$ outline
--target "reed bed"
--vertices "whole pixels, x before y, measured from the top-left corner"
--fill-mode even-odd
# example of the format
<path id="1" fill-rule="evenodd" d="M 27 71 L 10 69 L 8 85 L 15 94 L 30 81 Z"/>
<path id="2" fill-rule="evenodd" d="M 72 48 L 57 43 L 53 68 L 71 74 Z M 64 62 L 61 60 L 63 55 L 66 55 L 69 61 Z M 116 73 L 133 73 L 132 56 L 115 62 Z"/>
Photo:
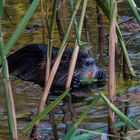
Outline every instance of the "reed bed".
<path id="1" fill-rule="evenodd" d="M 86 27 L 86 23 L 84 22 L 84 18 L 86 18 L 86 11 L 88 0 L 83 1 L 79 0 L 73 1 L 74 0 L 69 0 L 68 6 L 70 10 L 70 19 L 67 24 L 64 32 L 59 19 L 59 14 L 58 5 L 61 4 L 59 0 L 53 0 L 53 7 L 51 11 L 52 15 L 50 20 L 48 15 L 46 17 L 48 21 L 50 21 L 50 26 L 47 22 L 47 28 L 49 33 L 48 42 L 48 50 L 47 59 L 46 72 L 47 70 L 46 77 L 46 84 L 38 109 L 36 116 L 31 122 L 20 131 L 23 133 L 27 132 L 32 128 L 31 136 L 33 137 L 36 132 L 39 123 L 54 107 L 58 105 L 63 98 L 69 95 L 69 92 L 73 74 L 76 63 L 76 61 L 79 50 L 85 46 L 86 42 L 82 43 L 81 38 L 82 30 L 83 26 Z M 92 108 L 96 106 L 100 98 L 107 104 L 109 111 L 109 123 L 108 121 L 109 129 L 110 139 L 115 137 L 116 126 L 115 119 L 115 113 L 124 123 L 120 126 L 126 124 L 134 130 L 138 130 L 140 128 L 126 116 L 114 105 L 116 96 L 115 93 L 116 88 L 115 77 L 115 45 L 118 38 L 124 57 L 131 76 L 136 76 L 128 55 L 126 48 L 124 39 L 116 19 L 117 11 L 117 0 L 104 1 L 106 0 L 95 0 L 97 5 L 102 11 L 105 15 L 109 21 L 109 71 L 108 78 L 109 84 L 108 89 L 109 99 L 102 93 L 95 94 L 94 98 L 91 102 L 88 107 L 80 116 L 71 127 L 64 137 L 64 140 L 76 140 L 84 138 L 87 139 L 92 136 L 93 137 L 98 135 L 102 136 L 103 132 L 99 132 L 89 131 L 82 137 L 77 134 L 81 131 L 85 131 L 79 129 L 79 126 L 86 117 Z M 31 4 L 25 15 L 17 27 L 15 31 L 8 42 L 5 48 L 3 46 L 3 38 L 2 27 L 0 23 L 0 57 L 2 68 L 2 72 L 1 72 L 3 79 L 7 105 L 10 136 L 11 139 L 18 139 L 17 135 L 16 116 L 14 106 L 14 102 L 13 100 L 11 86 L 9 80 L 9 74 L 5 55 L 9 53 L 12 48 L 29 21 L 38 6 L 40 2 L 39 0 L 34 0 Z M 73 54 L 70 63 L 67 81 L 66 86 L 66 90 L 52 103 L 45 107 L 47 98 L 55 75 L 59 66 L 62 56 L 64 51 L 67 46 L 67 42 L 69 34 L 72 29 L 72 26 L 74 26 L 75 36 L 75 44 L 73 48 Z M 59 47 L 59 51 L 54 63 L 52 67 L 51 66 L 52 49 L 54 41 L 54 35 L 55 29 L 56 23 L 60 34 L 61 45 Z M 127 0 L 133 14 L 136 19 L 140 24 L 140 17 L 135 4 L 134 1 Z M 0 20 L 2 20 L 3 4 L 5 3 L 2 1 L 0 1 Z M 49 0 L 47 0 L 47 13 L 49 10 Z M 80 17 L 78 21 L 76 16 L 78 12 L 79 12 Z M 43 6 L 43 0 L 41 2 L 42 11 L 44 11 Z M 82 81 L 80 82 L 90 82 L 86 80 Z M 78 10 L 81 6 L 81 11 Z M 100 34 L 105 32 L 100 31 Z M 87 41 L 88 39 L 87 35 L 86 37 Z M 101 57 L 103 54 L 101 51 Z M 94 81 L 96 79 L 91 79 Z M 87 34 L 85 30 L 86 36 Z"/>

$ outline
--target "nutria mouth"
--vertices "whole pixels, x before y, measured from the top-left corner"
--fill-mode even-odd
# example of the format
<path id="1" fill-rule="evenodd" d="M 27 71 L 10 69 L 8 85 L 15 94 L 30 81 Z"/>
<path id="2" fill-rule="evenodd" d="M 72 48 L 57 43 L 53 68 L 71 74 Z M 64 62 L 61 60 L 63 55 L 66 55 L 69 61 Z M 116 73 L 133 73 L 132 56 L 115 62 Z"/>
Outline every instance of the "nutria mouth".
<path id="1" fill-rule="evenodd" d="M 47 51 L 47 45 L 43 44 L 31 44 L 24 47 L 16 52 L 7 57 L 9 68 L 9 72 L 23 80 L 29 81 L 33 81 L 33 82 L 38 84 L 43 87 L 45 82 L 46 61 Z M 103 71 L 99 70 L 93 58 L 89 55 L 85 53 L 80 51 L 78 55 L 77 61 L 73 77 L 72 84 L 72 88 L 78 88 L 80 85 L 80 80 L 83 79 L 87 79 L 96 77 L 98 79 L 104 79 L 105 75 Z M 70 59 L 72 55 L 72 49 L 66 49 L 62 57 L 59 67 L 57 71 L 52 85 L 52 89 L 64 89 L 66 83 Z M 52 51 L 52 65 L 58 52 L 58 48 L 53 48 Z"/>

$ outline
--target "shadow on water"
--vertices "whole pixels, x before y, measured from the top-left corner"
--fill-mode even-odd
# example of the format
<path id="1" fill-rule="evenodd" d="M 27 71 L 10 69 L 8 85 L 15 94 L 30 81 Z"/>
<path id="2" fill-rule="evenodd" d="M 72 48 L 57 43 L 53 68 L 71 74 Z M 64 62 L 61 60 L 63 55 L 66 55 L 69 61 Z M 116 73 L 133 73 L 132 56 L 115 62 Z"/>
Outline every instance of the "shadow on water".
<path id="1" fill-rule="evenodd" d="M 95 91 L 102 91 L 107 93 L 106 88 L 107 90 L 107 85 L 102 88 L 96 88 L 94 83 L 94 85 L 89 85 L 88 89 L 83 88 L 80 92 L 72 92 L 73 96 L 83 96 L 77 98 L 73 98 L 75 102 L 73 105 L 74 110 L 71 112 L 67 103 L 68 102 L 63 101 L 48 115 L 41 121 L 40 126 L 38 130 L 39 135 L 41 140 L 45 139 L 49 140 L 50 139 L 58 139 L 63 137 L 73 122 L 72 117 L 72 113 L 74 112 L 77 117 L 87 108 L 89 102 L 94 96 Z M 13 78 L 12 83 L 15 103 L 17 115 L 17 119 L 18 129 L 20 129 L 24 126 L 28 124 L 28 123 L 36 113 L 39 102 L 43 91 L 38 85 L 31 82 L 28 82 Z M 5 44 L 8 40 L 16 27 L 17 24 L 28 6 L 28 4 L 22 3 L 18 3 L 14 0 L 15 1 L 8 1 L 6 5 L 7 12 L 11 14 L 9 15 L 11 22 L 8 17 L 9 16 L 5 16 L 3 23 L 3 29 L 5 34 L 4 37 Z M 97 107 L 93 107 L 89 114 L 84 120 L 80 126 L 80 128 L 91 130 L 96 130 L 102 128 L 107 128 L 107 114 L 108 110 L 104 103 L 100 101 Z M 17 42 L 14 49 L 20 48 L 26 44 L 35 43 L 39 43 L 43 42 L 42 35 L 42 25 L 40 21 L 38 12 L 36 13 L 26 28 Z M 8 134 L 8 130 L 6 118 L 5 102 L 4 98 L 3 91 L 1 84 L 0 85 L 0 139 L 9 139 Z M 90 41 L 92 45 L 97 46 L 97 38 L 96 34 L 97 30 L 96 26 L 93 29 L 93 24 L 96 25 L 96 19 L 96 14 L 95 5 L 89 3 L 87 13 L 89 19 L 89 33 L 94 32 L 90 37 L 95 39 Z M 135 100 L 131 100 L 127 105 L 129 108 L 128 116 L 132 119 L 139 116 L 140 108 L 140 102 Z M 140 50 L 136 50 L 138 47 L 132 46 L 132 44 L 130 48 L 129 46 L 131 59 L 135 69 L 136 69 L 136 73 L 140 78 L 140 73 L 139 69 L 140 69 L 139 61 L 140 57 L 135 55 L 134 54 Z M 117 91 L 120 95 L 125 92 L 126 92 L 129 87 L 133 87 L 137 85 L 139 81 L 137 82 L 130 81 L 126 82 L 122 81 L 118 81 L 117 84 L 118 89 Z M 124 103 L 118 101 L 117 104 L 119 104 L 120 109 L 124 110 Z M 58 97 L 54 96 L 49 96 L 49 102 L 53 101 Z M 59 44 L 59 38 L 57 32 L 55 41 L 54 39 L 55 44 Z M 18 139 L 23 140 L 28 139 L 28 134 L 23 136 Z M 138 46 L 140 46 L 140 37 L 135 39 Z M 123 8 L 126 7 L 122 5 L 122 10 L 125 16 L 127 9 Z M 47 41 L 47 32 L 46 35 L 46 43 Z M 101 87 L 104 85 L 100 85 Z M 80 99 L 80 101 L 76 101 Z"/>

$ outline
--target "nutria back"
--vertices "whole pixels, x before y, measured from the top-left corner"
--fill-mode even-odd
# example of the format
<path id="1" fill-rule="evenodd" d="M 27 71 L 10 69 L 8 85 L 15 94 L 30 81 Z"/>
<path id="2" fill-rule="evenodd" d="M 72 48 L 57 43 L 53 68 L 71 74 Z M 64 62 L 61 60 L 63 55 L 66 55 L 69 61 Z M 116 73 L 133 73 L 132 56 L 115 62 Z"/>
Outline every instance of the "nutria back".
<path id="1" fill-rule="evenodd" d="M 8 55 L 7 61 L 8 59 L 9 72 L 23 80 L 32 81 L 36 83 L 41 85 L 42 86 L 44 85 L 45 77 L 44 79 L 45 73 L 47 50 L 47 45 L 43 44 L 30 44 L 14 53 L 9 56 Z M 51 56 L 55 56 L 57 54 L 58 50 L 57 48 L 53 48 L 53 55 Z"/>

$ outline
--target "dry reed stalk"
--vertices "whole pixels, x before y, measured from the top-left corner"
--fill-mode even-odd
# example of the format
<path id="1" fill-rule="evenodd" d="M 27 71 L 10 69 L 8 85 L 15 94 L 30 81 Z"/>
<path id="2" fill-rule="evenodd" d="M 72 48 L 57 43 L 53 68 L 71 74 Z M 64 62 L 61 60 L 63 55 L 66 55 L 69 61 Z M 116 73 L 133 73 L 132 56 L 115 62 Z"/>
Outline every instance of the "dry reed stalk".
<path id="1" fill-rule="evenodd" d="M 52 83 L 56 72 L 62 57 L 63 53 L 65 49 L 65 47 L 64 47 L 59 55 L 56 60 L 51 70 L 50 76 L 47 82 L 44 92 L 43 96 L 42 94 L 41 102 L 40 102 L 37 114 L 38 114 L 43 111 L 43 109 L 46 103 L 46 100 L 48 96 Z M 35 137 L 34 136 L 36 133 L 36 129 L 38 126 L 39 122 L 37 122 L 33 127 L 30 135 L 31 137 Z"/>
<path id="2" fill-rule="evenodd" d="M 65 44 L 65 47 L 64 47 L 59 55 L 56 60 L 51 70 L 50 76 L 46 85 L 43 96 L 42 97 L 42 101 L 40 103 L 38 111 L 38 114 L 42 111 L 45 105 L 47 97 L 48 97 L 49 91 L 51 87 L 55 74 L 59 65 L 64 51 L 66 46 Z"/>
<path id="3" fill-rule="evenodd" d="M 68 75 L 66 85 L 66 89 L 69 89 L 71 85 L 72 78 L 73 76 L 76 63 L 78 55 L 79 49 L 79 47 L 76 42 L 75 46 L 72 56 L 69 67 Z"/>
<path id="4" fill-rule="evenodd" d="M 114 104 L 115 100 L 115 91 L 116 93 L 115 89 L 116 87 L 115 82 L 115 49 L 116 39 L 117 41 L 116 36 L 116 1 L 114 0 L 112 3 L 112 8 L 113 10 L 109 12 L 114 12 L 114 14 L 111 13 L 110 20 L 110 26 L 109 41 L 109 83 L 108 87 L 109 97 L 110 102 Z M 109 134 L 115 135 L 115 127 L 114 129 L 115 123 L 115 114 L 109 107 L 109 117 L 108 124 Z"/>
<path id="5" fill-rule="evenodd" d="M 79 51 L 79 46 L 77 42 L 77 39 L 75 43 L 74 49 L 70 63 L 68 72 L 68 76 L 66 84 L 66 89 L 69 89 L 71 85 L 72 78 L 73 76 L 76 63 Z M 78 28 L 79 32 L 79 38 L 81 36 L 82 28 L 85 14 L 87 2 L 87 0 L 83 1 L 83 3 L 81 13 L 79 24 L 79 30 Z"/>
<path id="6" fill-rule="evenodd" d="M 104 44 L 105 43 L 104 38 L 104 32 L 103 21 L 103 17 L 101 9 L 97 6 L 96 8 L 97 10 L 97 15 L 98 29 L 98 50 L 99 56 L 98 63 L 100 64 L 101 63 L 102 65 L 103 61 L 103 58 Z"/>

